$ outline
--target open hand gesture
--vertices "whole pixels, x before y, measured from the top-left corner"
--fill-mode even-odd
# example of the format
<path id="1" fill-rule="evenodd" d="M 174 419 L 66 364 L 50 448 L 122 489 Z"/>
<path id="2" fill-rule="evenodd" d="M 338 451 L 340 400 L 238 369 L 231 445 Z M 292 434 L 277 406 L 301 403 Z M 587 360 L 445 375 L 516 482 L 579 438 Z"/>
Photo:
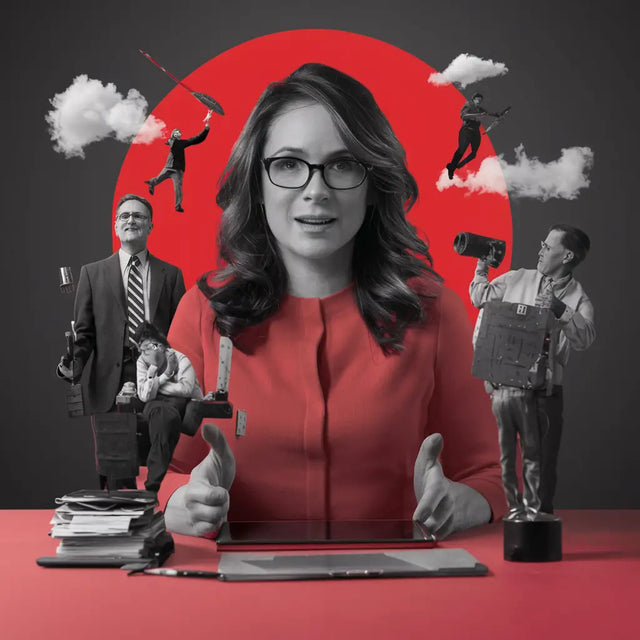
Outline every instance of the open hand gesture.
<path id="1" fill-rule="evenodd" d="M 442 539 L 453 532 L 489 522 L 491 515 L 491 510 L 488 503 L 478 492 L 464 484 L 451 481 L 445 475 L 438 459 L 443 447 L 443 437 L 436 433 L 429 436 L 423 441 L 414 466 L 414 489 L 418 503 L 412 519 L 422 522 L 427 529 Z"/>

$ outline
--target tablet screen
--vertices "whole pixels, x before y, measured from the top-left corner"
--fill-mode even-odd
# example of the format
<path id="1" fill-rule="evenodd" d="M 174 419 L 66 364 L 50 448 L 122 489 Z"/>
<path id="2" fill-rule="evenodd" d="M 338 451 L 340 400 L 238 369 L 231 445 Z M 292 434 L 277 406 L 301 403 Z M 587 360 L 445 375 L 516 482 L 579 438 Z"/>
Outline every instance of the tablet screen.
<path id="1" fill-rule="evenodd" d="M 409 520 L 362 520 L 360 521 L 281 521 L 259 522 L 228 522 L 224 524 L 216 541 L 218 545 L 235 544 L 296 544 L 369 543 L 416 543 L 435 542 L 436 538 L 419 523 Z"/>

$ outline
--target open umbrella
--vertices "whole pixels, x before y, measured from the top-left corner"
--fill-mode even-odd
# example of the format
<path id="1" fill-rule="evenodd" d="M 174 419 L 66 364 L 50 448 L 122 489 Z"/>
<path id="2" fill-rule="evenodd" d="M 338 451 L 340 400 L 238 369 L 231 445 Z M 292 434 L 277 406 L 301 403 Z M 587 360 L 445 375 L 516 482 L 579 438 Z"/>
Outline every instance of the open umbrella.
<path id="1" fill-rule="evenodd" d="M 147 53 L 140 49 L 140 53 L 146 57 L 151 62 L 158 67 L 175 81 L 179 85 L 191 93 L 195 98 L 209 109 L 221 115 L 224 115 L 224 111 L 220 104 L 215 99 L 208 95 L 191 89 L 157 62 Z"/>

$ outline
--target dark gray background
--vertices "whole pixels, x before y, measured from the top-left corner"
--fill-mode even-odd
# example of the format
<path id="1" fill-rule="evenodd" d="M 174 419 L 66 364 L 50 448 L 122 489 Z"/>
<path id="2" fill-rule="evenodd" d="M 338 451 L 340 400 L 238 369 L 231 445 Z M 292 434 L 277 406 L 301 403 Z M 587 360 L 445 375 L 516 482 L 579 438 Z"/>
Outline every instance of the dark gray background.
<path id="1" fill-rule="evenodd" d="M 492 132 L 493 146 L 512 160 L 514 146 L 523 140 L 528 153 L 549 161 L 557 158 L 562 147 L 589 146 L 596 152 L 591 186 L 574 201 L 512 201 L 514 229 L 513 267 L 534 266 L 539 243 L 551 223 L 561 221 L 584 228 L 592 237 L 593 251 L 576 274 L 596 306 L 598 339 L 587 352 L 573 353 L 566 379 L 565 431 L 561 454 L 557 507 L 640 507 L 640 493 L 637 473 L 640 432 L 637 410 L 638 389 L 636 324 L 638 311 L 637 248 L 640 231 L 636 204 L 640 110 L 637 62 L 638 10 L 633 2 L 597 3 L 598 8 L 583 2 L 458 2 L 325 0 L 311 3 L 289 0 L 234 0 L 230 2 L 113 1 L 106 3 L 75 1 L 45 4 L 25 2 L 1 10 L 4 88 L 2 99 L 3 230 L 2 273 L 4 277 L 2 419 L 0 430 L 0 508 L 52 507 L 54 497 L 73 489 L 95 486 L 92 436 L 88 419 L 66 418 L 63 384 L 54 377 L 54 367 L 63 350 L 63 333 L 71 316 L 72 299 L 58 293 L 57 267 L 70 264 L 78 276 L 80 265 L 107 256 L 111 251 L 111 200 L 127 146 L 110 140 L 91 146 L 86 160 L 68 160 L 53 151 L 44 120 L 52 96 L 67 87 L 78 73 L 114 83 L 121 92 L 136 86 L 154 107 L 172 86 L 137 53 L 138 47 L 147 50 L 183 77 L 214 56 L 244 41 L 273 32 L 303 28 L 331 28 L 356 32 L 390 42 L 442 70 L 461 51 L 507 63 L 508 75 L 481 83 L 494 106 L 513 105 L 510 124 Z"/>

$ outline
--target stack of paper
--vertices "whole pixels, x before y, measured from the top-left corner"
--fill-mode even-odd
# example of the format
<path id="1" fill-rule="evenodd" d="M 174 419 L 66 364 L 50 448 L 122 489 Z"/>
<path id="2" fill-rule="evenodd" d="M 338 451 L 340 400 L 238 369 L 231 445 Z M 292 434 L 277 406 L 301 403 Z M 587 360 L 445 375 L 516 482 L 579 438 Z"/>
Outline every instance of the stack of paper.
<path id="1" fill-rule="evenodd" d="M 57 556 L 70 558 L 79 557 L 105 558 L 110 557 L 119 558 L 125 561 L 143 558 L 151 558 L 172 541 L 166 531 L 162 512 L 156 510 L 156 496 L 153 492 L 129 490 L 108 491 L 92 490 L 80 490 L 56 499 L 57 508 L 51 521 L 53 526 L 50 535 L 61 541 L 57 549 Z"/>

